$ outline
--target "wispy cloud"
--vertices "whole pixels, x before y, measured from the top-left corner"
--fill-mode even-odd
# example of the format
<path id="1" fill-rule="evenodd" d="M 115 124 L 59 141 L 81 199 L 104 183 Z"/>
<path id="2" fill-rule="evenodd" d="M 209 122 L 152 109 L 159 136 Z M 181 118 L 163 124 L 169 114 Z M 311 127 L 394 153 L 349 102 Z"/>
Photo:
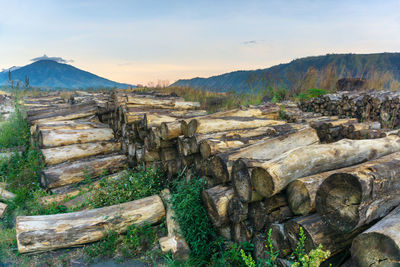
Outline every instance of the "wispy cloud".
<path id="1" fill-rule="evenodd" d="M 34 62 L 42 60 L 50 60 L 55 61 L 59 63 L 71 63 L 74 61 L 72 60 L 68 60 L 64 59 L 61 57 L 48 57 L 48 56 L 44 54 L 43 56 L 34 58 L 30 60 Z"/>
<path id="2" fill-rule="evenodd" d="M 242 42 L 243 45 L 252 45 L 259 44 L 264 42 L 264 40 L 250 40 L 248 41 Z"/>

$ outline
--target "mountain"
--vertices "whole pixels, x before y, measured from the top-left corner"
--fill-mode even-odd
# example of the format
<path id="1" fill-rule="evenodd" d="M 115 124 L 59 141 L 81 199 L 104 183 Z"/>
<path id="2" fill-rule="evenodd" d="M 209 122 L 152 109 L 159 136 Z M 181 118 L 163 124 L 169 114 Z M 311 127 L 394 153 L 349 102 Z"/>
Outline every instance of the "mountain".
<path id="1" fill-rule="evenodd" d="M 104 88 L 109 87 L 127 88 L 132 85 L 112 81 L 98 76 L 89 72 L 81 70 L 68 64 L 59 63 L 53 60 L 40 60 L 23 67 L 15 68 L 11 68 L 11 77 L 13 81 L 20 81 L 21 85 L 23 85 L 27 76 L 29 78 L 29 82 L 32 87 L 52 88 L 75 89 L 79 89 L 91 87 L 95 88 L 104 87 Z M 0 72 L 0 84 L 4 85 L 8 85 L 8 70 Z"/>
<path id="2" fill-rule="evenodd" d="M 335 80 L 345 77 L 363 77 L 367 79 L 377 73 L 380 75 L 386 74 L 390 74 L 395 81 L 400 81 L 400 53 L 378 53 L 374 54 L 328 54 L 324 56 L 316 56 L 303 58 L 294 60 L 289 63 L 277 65 L 264 69 L 245 71 L 236 71 L 206 78 L 181 79 L 169 86 L 185 86 L 223 92 L 229 91 L 244 92 L 254 89 L 264 88 L 269 85 L 277 85 L 291 88 L 302 79 L 306 79 L 310 70 L 314 70 L 318 73 L 334 71 L 335 75 Z M 320 75 L 318 77 L 325 77 Z"/>

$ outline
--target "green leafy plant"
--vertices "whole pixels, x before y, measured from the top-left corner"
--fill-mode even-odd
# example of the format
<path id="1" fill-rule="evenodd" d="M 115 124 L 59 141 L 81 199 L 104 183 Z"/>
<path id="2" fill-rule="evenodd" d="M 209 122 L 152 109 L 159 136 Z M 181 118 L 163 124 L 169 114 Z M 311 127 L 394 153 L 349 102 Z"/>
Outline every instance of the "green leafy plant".
<path id="1" fill-rule="evenodd" d="M 171 197 L 172 206 L 175 212 L 176 219 L 180 225 L 182 233 L 191 249 L 191 256 L 199 258 L 200 263 L 207 262 L 207 258 L 212 254 L 212 246 L 210 245 L 216 237 L 216 232 L 207 215 L 207 213 L 202 203 L 201 197 L 201 193 L 204 188 L 205 183 L 203 179 L 197 179 L 193 178 L 188 181 L 181 179 L 174 185 L 175 189 Z"/>

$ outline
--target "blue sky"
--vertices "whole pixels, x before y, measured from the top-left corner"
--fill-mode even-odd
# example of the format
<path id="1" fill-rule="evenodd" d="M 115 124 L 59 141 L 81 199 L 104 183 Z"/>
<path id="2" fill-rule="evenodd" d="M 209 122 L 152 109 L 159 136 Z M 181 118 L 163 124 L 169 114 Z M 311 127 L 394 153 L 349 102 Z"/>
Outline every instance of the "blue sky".
<path id="1" fill-rule="evenodd" d="M 28 64 L 30 59 L 43 55 L 73 60 L 72 65 L 113 80 L 135 84 L 139 83 L 146 84 L 160 80 L 174 81 L 180 78 L 206 77 L 236 70 L 264 68 L 305 56 L 333 53 L 358 53 L 395 52 L 400 50 L 400 1 L 328 1 L 297 1 L 293 0 L 281 1 L 173 1 L 120 1 L 116 0 L 78 1 L 38 0 L 34 1 L 0 0 L 0 69 Z"/>

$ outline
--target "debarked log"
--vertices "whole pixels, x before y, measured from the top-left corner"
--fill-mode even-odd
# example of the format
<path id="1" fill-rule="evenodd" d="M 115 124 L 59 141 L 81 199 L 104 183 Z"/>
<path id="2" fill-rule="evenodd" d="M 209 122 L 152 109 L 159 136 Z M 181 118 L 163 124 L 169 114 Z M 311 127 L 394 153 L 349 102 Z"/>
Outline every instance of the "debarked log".
<path id="1" fill-rule="evenodd" d="M 331 175 L 322 183 L 317 192 L 316 199 L 316 209 L 326 223 L 337 231 L 342 232 L 349 232 L 368 224 L 388 214 L 392 209 L 400 204 L 400 153 L 395 153 L 373 161 L 364 163 L 353 169 L 341 171 Z"/>
<path id="2" fill-rule="evenodd" d="M 289 151 L 274 159 L 265 162 L 259 167 L 253 168 L 251 180 L 256 191 L 261 195 L 267 197 L 271 196 L 279 192 L 283 189 L 291 182 L 299 178 L 317 173 L 345 167 L 400 151 L 400 138 L 396 136 L 389 136 L 381 139 L 365 140 L 351 140 L 345 139 L 334 143 L 313 145 L 297 148 Z"/>
<path id="3" fill-rule="evenodd" d="M 126 163 L 127 159 L 125 155 L 115 155 L 111 154 L 113 155 L 98 156 L 76 161 L 63 163 L 51 166 L 46 168 L 42 171 L 41 182 L 44 187 L 49 188 L 54 188 L 83 181 L 88 175 L 92 178 L 96 177 L 107 171 L 111 173 L 115 172 L 126 167 Z"/>
<path id="4" fill-rule="evenodd" d="M 114 138 L 114 134 L 112 129 L 108 128 L 100 128 L 98 129 L 71 130 L 64 130 L 42 131 L 39 132 L 39 142 L 40 146 L 46 148 L 51 147 L 64 146 L 73 144 L 77 144 L 102 141 L 106 141 L 110 140 Z"/>
<path id="5" fill-rule="evenodd" d="M 159 222 L 165 215 L 165 210 L 161 198 L 157 195 L 117 205 L 96 209 L 63 214 L 36 216 L 17 216 L 16 229 L 18 249 L 19 253 L 37 252 L 77 246 L 100 240 L 106 236 L 110 230 L 119 233 L 124 233 L 130 225 L 134 225 L 153 224 Z"/>
<path id="6" fill-rule="evenodd" d="M 110 154 L 121 150 L 121 144 L 118 142 L 100 142 L 80 144 L 76 144 L 65 146 L 49 148 L 41 150 L 47 165 L 52 165 L 60 163 L 67 161 L 71 161 L 92 156 Z"/>

